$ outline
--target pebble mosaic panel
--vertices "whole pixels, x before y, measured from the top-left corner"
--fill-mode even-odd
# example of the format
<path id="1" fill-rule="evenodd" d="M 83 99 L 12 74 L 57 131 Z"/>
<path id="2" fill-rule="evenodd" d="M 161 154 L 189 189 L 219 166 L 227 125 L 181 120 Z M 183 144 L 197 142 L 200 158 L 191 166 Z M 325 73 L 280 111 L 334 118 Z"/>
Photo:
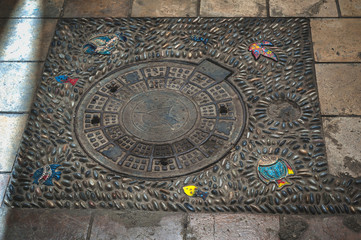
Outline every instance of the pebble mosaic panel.
<path id="1" fill-rule="evenodd" d="M 316 214 L 361 213 L 361 180 L 348 177 L 339 178 L 329 174 L 314 72 L 309 20 L 300 18 L 268 18 L 120 18 L 94 19 L 60 19 L 45 64 L 43 74 L 23 137 L 5 199 L 6 206 L 21 208 L 98 208 L 120 210 L 127 209 L 151 211 L 242 212 L 284 214 Z"/>

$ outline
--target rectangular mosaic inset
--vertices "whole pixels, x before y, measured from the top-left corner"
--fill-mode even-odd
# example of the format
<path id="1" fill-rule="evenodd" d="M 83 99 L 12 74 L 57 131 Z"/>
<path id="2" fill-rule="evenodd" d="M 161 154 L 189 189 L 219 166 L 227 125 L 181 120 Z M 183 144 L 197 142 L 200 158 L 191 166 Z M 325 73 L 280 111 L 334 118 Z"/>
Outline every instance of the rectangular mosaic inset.
<path id="1" fill-rule="evenodd" d="M 327 164 L 317 91 L 315 82 L 309 23 L 307 19 L 211 18 L 190 18 L 110 19 L 64 19 L 59 22 L 46 61 L 42 79 L 21 144 L 5 201 L 8 206 L 27 208 L 83 208 L 128 209 L 152 211 L 231 212 L 316 214 L 361 212 L 359 204 L 361 180 L 349 178 L 341 179 L 328 174 Z"/>

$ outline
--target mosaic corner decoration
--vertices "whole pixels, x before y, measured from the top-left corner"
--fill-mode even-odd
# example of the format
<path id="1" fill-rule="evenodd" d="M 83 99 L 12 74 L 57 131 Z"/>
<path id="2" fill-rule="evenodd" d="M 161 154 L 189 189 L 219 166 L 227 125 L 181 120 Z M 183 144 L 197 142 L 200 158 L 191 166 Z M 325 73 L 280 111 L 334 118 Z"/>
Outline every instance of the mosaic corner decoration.
<path id="1" fill-rule="evenodd" d="M 131 18 L 87 19 L 60 20 L 46 60 L 42 79 L 22 140 L 13 173 L 5 198 L 6 206 L 21 208 L 81 208 L 128 209 L 152 211 L 231 212 L 314 214 L 361 213 L 361 179 L 339 178 L 329 174 L 312 58 L 309 21 L 305 19 L 220 18 L 171 18 L 151 19 Z"/>

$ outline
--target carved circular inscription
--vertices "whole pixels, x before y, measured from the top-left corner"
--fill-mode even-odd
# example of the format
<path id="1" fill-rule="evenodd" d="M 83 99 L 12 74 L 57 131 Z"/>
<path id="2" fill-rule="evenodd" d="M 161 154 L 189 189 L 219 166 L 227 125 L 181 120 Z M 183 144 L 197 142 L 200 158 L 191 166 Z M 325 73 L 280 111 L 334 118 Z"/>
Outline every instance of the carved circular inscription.
<path id="1" fill-rule="evenodd" d="M 187 97 L 174 91 L 164 90 L 156 90 L 138 94 L 128 102 L 121 113 L 122 121 L 126 130 L 132 135 L 142 141 L 152 142 L 157 143 L 170 141 L 180 137 L 187 133 L 193 127 L 197 120 L 198 114 L 195 104 Z"/>
<path id="2" fill-rule="evenodd" d="M 81 99 L 77 107 L 75 123 L 75 129 L 78 141 L 86 153 L 93 159 L 113 171 L 133 176 L 153 179 L 179 176 L 191 173 L 206 167 L 222 158 L 237 142 L 243 132 L 246 116 L 246 110 L 242 99 L 237 90 L 225 79 L 231 74 L 230 70 L 206 60 L 198 64 L 179 62 L 155 62 L 140 64 L 120 70 L 91 86 Z"/>

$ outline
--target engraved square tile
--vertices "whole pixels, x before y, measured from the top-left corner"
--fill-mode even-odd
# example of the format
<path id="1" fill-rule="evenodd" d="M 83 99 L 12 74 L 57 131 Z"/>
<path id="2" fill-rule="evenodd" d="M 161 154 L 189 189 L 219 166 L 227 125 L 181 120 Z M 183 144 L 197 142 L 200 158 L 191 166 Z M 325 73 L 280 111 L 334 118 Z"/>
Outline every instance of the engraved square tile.
<path id="1" fill-rule="evenodd" d="M 49 45 L 54 33 L 56 22 L 58 20 L 52 19 L 0 19 L 0 60 L 5 61 L 33 61 L 44 60 L 48 52 Z"/>
<path id="2" fill-rule="evenodd" d="M 214 0 L 208 0 L 206 1 L 200 1 L 200 16 L 205 17 L 263 17 L 267 16 L 266 0 L 246 1 L 248 0 L 234 0 L 230 1 Z"/>
<path id="3" fill-rule="evenodd" d="M 0 171 L 7 172 L 11 171 L 13 166 L 20 143 L 21 139 L 26 123 L 29 114 L 0 114 L 0 134 L 3 139 L 0 144 Z"/>
<path id="4" fill-rule="evenodd" d="M 269 5 L 270 3 L 270 16 L 273 17 L 338 17 L 337 7 L 335 1 L 330 1 L 308 0 L 290 0 L 286 1 L 278 0 L 270 0 Z"/>
<path id="5" fill-rule="evenodd" d="M 318 62 L 361 62 L 361 44 L 358 39 L 361 33 L 361 19 L 355 19 L 311 19 L 312 39 L 313 39 L 315 60 Z"/>
<path id="6" fill-rule="evenodd" d="M 127 0 L 104 0 L 100 1 L 94 0 L 77 0 L 73 1 L 66 1 L 64 7 L 64 17 L 68 18 L 75 17 L 125 17 L 129 16 L 130 7 L 131 1 Z"/>
<path id="7" fill-rule="evenodd" d="M 142 0 L 134 0 L 133 3 L 131 16 L 134 17 L 193 17 L 197 16 L 197 0 L 185 0 L 181 1 L 175 0 L 154 0 L 150 1 Z"/>
<path id="8" fill-rule="evenodd" d="M 2 4 L 0 10 L 0 17 L 9 17 L 13 18 L 18 17 L 34 17 L 38 18 L 45 17 L 59 17 L 64 1 L 64 0 L 41 1 L 39 0 L 21 0 L 17 1 L 9 0 L 2 0 Z"/>
<path id="9" fill-rule="evenodd" d="M 360 77 L 361 73 L 361 64 L 316 64 L 316 71 L 321 107 L 321 113 L 325 115 L 361 115 L 361 100 L 360 96 L 361 90 L 361 81 Z"/>
<path id="10" fill-rule="evenodd" d="M 329 165 L 330 173 L 336 175 L 349 175 L 355 177 L 361 177 L 360 171 L 361 167 L 361 151 L 359 147 L 361 139 L 361 118 L 351 118 L 337 117 L 335 118 L 324 118 L 324 125 L 326 140 L 327 152 L 328 156 L 332 156 L 329 161 Z"/>
<path id="11" fill-rule="evenodd" d="M 339 0 L 340 9 L 341 11 L 341 15 L 345 17 L 357 17 L 361 16 L 361 1 L 359 0 Z"/>
<path id="12" fill-rule="evenodd" d="M 37 85 L 41 80 L 41 76 L 43 67 L 43 63 L 38 63 L 0 62 L 0 72 L 1 76 L 0 81 L 2 87 L 0 89 L 0 95 L 5 96 L 0 103 L 0 111 L 11 112 L 17 111 L 20 112 L 26 112 L 30 111 L 30 109 Z"/>

